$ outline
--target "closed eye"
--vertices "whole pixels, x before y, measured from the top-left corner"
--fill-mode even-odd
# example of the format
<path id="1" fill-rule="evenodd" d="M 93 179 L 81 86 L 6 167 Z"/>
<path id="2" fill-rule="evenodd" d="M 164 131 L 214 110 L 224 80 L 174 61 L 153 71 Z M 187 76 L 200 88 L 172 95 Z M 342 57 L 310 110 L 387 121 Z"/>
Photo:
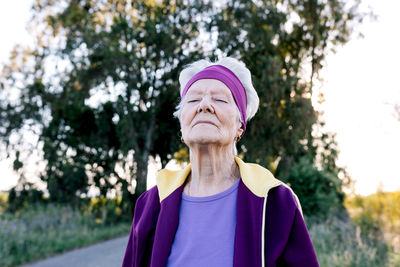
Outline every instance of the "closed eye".
<path id="1" fill-rule="evenodd" d="M 188 103 L 196 102 L 200 100 L 197 99 L 192 99 L 194 100 L 189 100 Z"/>

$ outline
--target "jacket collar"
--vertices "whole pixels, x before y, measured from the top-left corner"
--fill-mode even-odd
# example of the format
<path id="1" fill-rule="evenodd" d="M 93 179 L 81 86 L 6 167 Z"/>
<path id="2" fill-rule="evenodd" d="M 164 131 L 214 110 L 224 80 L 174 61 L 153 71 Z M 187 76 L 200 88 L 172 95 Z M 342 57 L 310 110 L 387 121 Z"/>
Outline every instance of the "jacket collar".
<path id="1" fill-rule="evenodd" d="M 247 163 L 243 162 L 240 158 L 235 156 L 235 160 L 239 168 L 241 177 L 243 182 L 250 191 L 255 195 L 259 197 L 265 197 L 268 190 L 282 183 L 282 182 L 275 178 L 271 172 L 265 168 L 257 164 L 251 163 Z M 159 194 L 160 202 L 166 198 L 178 188 L 183 185 L 187 177 L 191 171 L 191 164 L 189 163 L 185 168 L 181 170 L 175 171 L 164 169 L 159 171 L 157 175 L 156 181 L 158 189 Z"/>

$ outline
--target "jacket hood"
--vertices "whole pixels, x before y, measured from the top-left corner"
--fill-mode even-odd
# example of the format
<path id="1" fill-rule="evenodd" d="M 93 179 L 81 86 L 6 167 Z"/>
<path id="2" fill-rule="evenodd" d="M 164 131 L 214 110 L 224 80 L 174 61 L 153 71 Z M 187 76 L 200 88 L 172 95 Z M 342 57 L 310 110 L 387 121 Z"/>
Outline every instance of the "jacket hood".
<path id="1" fill-rule="evenodd" d="M 242 181 L 250 191 L 254 194 L 259 197 L 265 197 L 267 193 L 270 189 L 284 183 L 279 180 L 275 178 L 271 172 L 267 169 L 257 164 L 251 163 L 247 163 L 243 162 L 240 158 L 235 156 L 235 160 L 239 168 Z M 184 183 L 187 177 L 191 171 L 191 164 L 188 164 L 184 169 L 176 171 L 164 169 L 161 170 L 157 173 L 156 182 L 159 194 L 160 202 L 167 197 Z"/>

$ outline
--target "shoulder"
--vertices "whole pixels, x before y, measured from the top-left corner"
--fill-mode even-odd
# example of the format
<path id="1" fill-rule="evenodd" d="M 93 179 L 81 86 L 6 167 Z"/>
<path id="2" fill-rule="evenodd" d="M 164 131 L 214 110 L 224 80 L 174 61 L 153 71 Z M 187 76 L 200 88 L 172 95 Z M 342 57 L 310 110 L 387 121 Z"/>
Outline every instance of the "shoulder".
<path id="1" fill-rule="evenodd" d="M 271 189 L 268 195 L 268 202 L 272 202 L 271 204 L 278 206 L 283 210 L 289 211 L 290 213 L 294 213 L 297 209 L 302 215 L 302 211 L 300 202 L 297 196 L 291 188 L 287 185 L 283 183 L 280 184 L 280 185 Z"/>
<path id="2" fill-rule="evenodd" d="M 144 213 L 149 213 L 155 212 L 159 210 L 159 197 L 158 190 L 157 186 L 153 186 L 153 187 L 146 191 L 140 195 L 136 202 L 135 207 L 134 215 L 135 219 L 139 219 Z"/>
<path id="3" fill-rule="evenodd" d="M 149 189 L 141 194 L 137 200 L 137 202 L 146 202 L 153 201 L 157 199 L 159 199 L 158 194 L 158 190 L 157 186 L 154 186 Z"/>

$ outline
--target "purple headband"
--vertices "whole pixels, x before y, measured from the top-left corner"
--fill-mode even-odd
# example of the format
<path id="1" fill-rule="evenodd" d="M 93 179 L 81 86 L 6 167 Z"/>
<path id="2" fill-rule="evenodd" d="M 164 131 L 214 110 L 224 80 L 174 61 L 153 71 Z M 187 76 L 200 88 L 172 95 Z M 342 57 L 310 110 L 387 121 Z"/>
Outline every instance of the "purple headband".
<path id="1" fill-rule="evenodd" d="M 183 99 L 191 85 L 198 80 L 203 79 L 215 79 L 220 81 L 224 83 L 230 90 L 232 94 L 236 104 L 240 112 L 242 120 L 242 127 L 244 132 L 246 129 L 246 116 L 247 98 L 245 88 L 235 74 L 229 69 L 221 65 L 212 65 L 202 70 L 192 77 L 186 85 L 183 91 L 181 96 L 181 100 Z"/>

